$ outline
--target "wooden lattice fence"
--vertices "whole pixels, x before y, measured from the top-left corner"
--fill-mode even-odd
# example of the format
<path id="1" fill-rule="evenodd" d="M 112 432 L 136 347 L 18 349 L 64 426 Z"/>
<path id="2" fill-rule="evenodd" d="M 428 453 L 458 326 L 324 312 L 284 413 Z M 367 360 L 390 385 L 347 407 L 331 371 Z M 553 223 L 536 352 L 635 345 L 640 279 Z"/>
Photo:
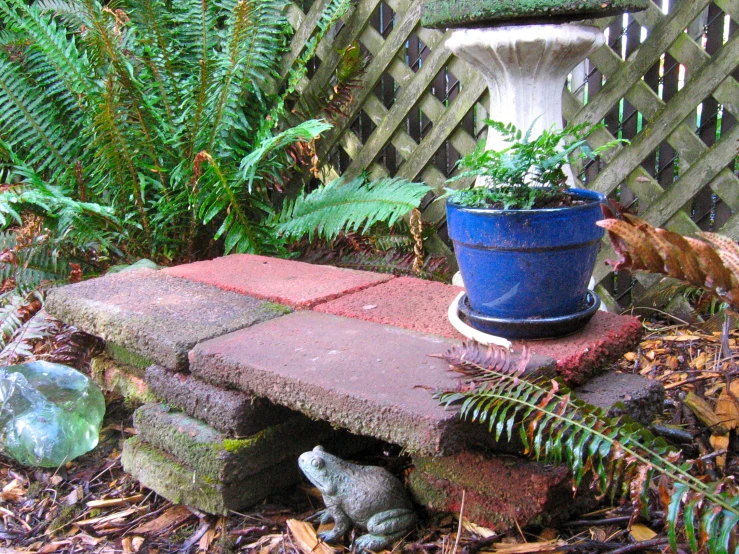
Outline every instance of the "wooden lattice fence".
<path id="1" fill-rule="evenodd" d="M 739 0 L 657 0 L 646 12 L 590 22 L 606 30 L 608 42 L 573 72 L 563 103 L 564 119 L 570 122 L 603 121 L 607 126 L 592 137 L 594 146 L 621 136 L 632 142 L 609 153 L 604 159 L 579 169 L 586 187 L 610 194 L 652 223 L 689 235 L 700 229 L 717 231 L 739 241 L 739 162 L 737 157 L 739 105 Z M 443 46 L 449 34 L 420 27 L 422 2 L 415 0 L 359 0 L 337 28 L 319 47 L 315 72 L 301 84 L 300 90 L 307 99 L 328 83 L 339 61 L 338 51 L 357 44 L 370 60 L 346 116 L 318 145 L 319 153 L 329 164 L 322 179 L 329 180 L 341 175 L 352 178 L 365 170 L 373 177 L 398 176 L 424 181 L 440 192 L 460 155 L 473 149 L 485 130 L 482 122 L 487 116 L 488 95 L 483 77 Z M 315 27 L 319 13 L 328 0 L 314 0 L 291 6 L 291 21 L 296 30 L 290 57 L 295 58 Z M 620 298 L 633 288 L 631 279 L 613 279 L 607 265 L 598 263 L 596 273 L 600 294 Z M 443 236 L 444 200 L 430 198 L 423 208 L 425 221 L 440 224 Z M 605 241 L 599 262 L 614 256 Z M 442 251 L 445 247 L 439 239 L 433 246 Z"/>

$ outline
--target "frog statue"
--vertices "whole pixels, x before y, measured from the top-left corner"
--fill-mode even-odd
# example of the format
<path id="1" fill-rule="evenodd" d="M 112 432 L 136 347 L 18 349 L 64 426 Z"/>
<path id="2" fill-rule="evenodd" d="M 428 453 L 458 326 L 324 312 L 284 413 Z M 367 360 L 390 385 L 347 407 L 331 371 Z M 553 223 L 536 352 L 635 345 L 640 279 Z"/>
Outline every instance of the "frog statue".
<path id="1" fill-rule="evenodd" d="M 379 551 L 405 535 L 416 524 L 416 514 L 401 482 L 384 468 L 373 466 L 362 466 L 348 462 L 328 453 L 320 446 L 299 456 L 298 465 L 309 480 L 322 494 L 326 507 L 320 523 L 335 522 L 331 531 L 319 533 L 319 537 L 327 542 L 335 542 L 347 532 L 351 525 L 369 532 L 355 540 L 358 551 Z"/>

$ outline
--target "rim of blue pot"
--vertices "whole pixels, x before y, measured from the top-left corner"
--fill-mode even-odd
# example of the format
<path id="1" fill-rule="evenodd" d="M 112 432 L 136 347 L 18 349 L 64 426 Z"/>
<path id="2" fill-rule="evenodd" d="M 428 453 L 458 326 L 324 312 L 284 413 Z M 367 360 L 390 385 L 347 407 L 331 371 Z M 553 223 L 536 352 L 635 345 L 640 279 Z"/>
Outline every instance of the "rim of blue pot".
<path id="1" fill-rule="evenodd" d="M 606 196 L 602 193 L 586 189 L 569 188 L 564 192 L 578 196 L 582 196 L 592 199 L 592 203 L 575 206 L 567 206 L 555 208 L 510 209 L 486 207 L 470 207 L 461 205 L 454 202 L 451 195 L 447 199 L 445 204 L 454 206 L 456 209 L 474 213 L 539 213 L 543 214 L 567 211 L 583 210 L 592 209 L 593 203 L 606 203 Z"/>

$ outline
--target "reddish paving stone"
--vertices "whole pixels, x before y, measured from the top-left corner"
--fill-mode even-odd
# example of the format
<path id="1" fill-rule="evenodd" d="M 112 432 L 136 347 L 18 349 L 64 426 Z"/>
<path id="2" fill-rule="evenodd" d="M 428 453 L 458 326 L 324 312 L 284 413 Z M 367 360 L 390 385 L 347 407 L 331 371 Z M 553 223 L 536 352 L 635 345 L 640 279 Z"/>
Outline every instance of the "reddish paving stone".
<path id="1" fill-rule="evenodd" d="M 621 315 L 599 311 L 582 330 L 570 336 L 557 339 L 525 342 L 532 352 L 549 356 L 557 360 L 557 373 L 571 386 L 576 386 L 584 383 L 592 376 L 605 367 L 636 347 L 643 334 L 643 328 L 639 320 L 635 317 Z M 525 341 L 514 341 L 514 349 L 521 349 Z"/>
<path id="2" fill-rule="evenodd" d="M 446 314 L 450 304 L 463 289 L 442 283 L 401 276 L 389 282 L 318 305 L 314 309 L 321 312 L 395 326 L 423 333 L 429 333 L 455 339 L 465 339 L 449 322 Z"/>
<path id="3" fill-rule="evenodd" d="M 466 517 L 499 533 L 512 529 L 534 525 L 549 525 L 566 520 L 578 506 L 573 502 L 570 474 L 566 467 L 548 465 L 513 456 L 500 456 L 471 452 L 462 452 L 452 456 L 430 458 L 413 456 L 415 470 L 410 474 L 409 483 L 414 500 L 435 512 L 459 513 L 464 490 L 465 495 L 464 510 Z"/>
<path id="4" fill-rule="evenodd" d="M 197 342 L 208 339 L 282 315 L 290 310 L 283 306 L 169 275 L 161 271 L 142 269 L 134 271 L 122 272 L 54 289 L 49 292 L 44 308 L 53 316 L 88 333 L 98 336 L 137 356 L 176 370 L 186 369 L 187 353 Z"/>
<path id="5" fill-rule="evenodd" d="M 194 375 L 222 386 L 232 386 L 304 413 L 310 417 L 327 421 L 357 434 L 370 436 L 403 445 L 413 452 L 432 454 L 456 450 L 464 440 L 466 426 L 477 428 L 479 425 L 460 423 L 455 410 L 444 410 L 430 393 L 439 388 L 454 388 L 456 380 L 443 361 L 429 356 L 442 353 L 457 342 L 433 335 L 424 335 L 390 326 L 314 312 L 299 312 L 199 344 L 190 352 L 190 368 Z M 533 363 L 551 367 L 553 360 L 536 358 Z"/>
<path id="6" fill-rule="evenodd" d="M 172 267 L 164 270 L 168 274 L 216 286 L 223 289 L 281 303 L 299 309 L 309 308 L 317 304 L 393 279 L 393 275 L 388 275 L 319 265 L 254 255 L 238 254 L 205 261 Z"/>
<path id="7" fill-rule="evenodd" d="M 424 333 L 430 333 L 450 338 L 462 338 L 447 320 L 447 308 L 462 289 L 454 286 L 412 278 L 404 277 L 316 306 L 317 311 L 391 325 Z M 520 350 L 525 343 L 532 352 L 557 360 L 557 372 L 569 385 L 577 385 L 586 381 L 588 377 L 633 348 L 638 342 L 642 334 L 642 328 L 637 318 L 598 311 L 586 328 L 572 335 L 556 339 L 536 341 L 514 341 L 514 350 Z"/>

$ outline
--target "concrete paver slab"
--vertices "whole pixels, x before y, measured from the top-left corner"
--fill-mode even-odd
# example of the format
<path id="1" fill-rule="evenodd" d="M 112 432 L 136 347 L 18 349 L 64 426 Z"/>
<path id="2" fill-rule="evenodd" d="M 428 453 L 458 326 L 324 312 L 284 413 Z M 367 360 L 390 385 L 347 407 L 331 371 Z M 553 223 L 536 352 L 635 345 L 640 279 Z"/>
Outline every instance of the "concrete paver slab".
<path id="1" fill-rule="evenodd" d="M 410 475 L 410 488 L 415 500 L 432 511 L 458 513 L 461 507 L 462 493 L 465 492 L 464 512 L 468 518 L 499 533 L 533 524 L 546 525 L 565 520 L 572 514 L 576 506 L 572 499 L 571 476 L 566 467 L 547 465 L 514 456 L 493 456 L 475 452 L 463 452 L 452 456 L 430 458 L 413 456 L 414 471 Z"/>
<path id="2" fill-rule="evenodd" d="M 197 469 L 189 467 L 172 456 L 135 436 L 125 441 L 121 458 L 124 470 L 147 487 L 174 503 L 183 504 L 211 514 L 227 514 L 231 510 L 241 510 L 273 494 L 298 482 L 300 478 L 297 463 L 293 460 L 287 460 L 258 474 L 233 483 L 226 484 L 211 481 Z"/>
<path id="3" fill-rule="evenodd" d="M 215 386 L 185 373 L 175 372 L 158 365 L 152 365 L 146 370 L 145 379 L 154 394 L 168 404 L 210 425 L 221 432 L 234 436 L 243 436 L 250 435 L 293 417 L 295 413 L 281 406 L 277 406 L 264 399 L 240 391 L 230 390 Z"/>
<path id="4" fill-rule="evenodd" d="M 579 399 L 603 409 L 609 417 L 616 417 L 625 414 L 642 424 L 647 426 L 652 423 L 657 416 L 662 413 L 665 396 L 665 389 L 660 382 L 638 375 L 611 371 L 595 377 L 573 391 Z"/>
<path id="5" fill-rule="evenodd" d="M 454 286 L 407 277 L 401 278 L 315 306 L 315 311 L 391 325 L 424 333 L 430 333 L 451 338 L 461 338 L 460 334 L 452 327 L 447 318 L 448 307 L 462 289 Z M 563 338 L 535 341 L 514 341 L 514 349 L 520 350 L 526 343 L 531 352 L 554 358 L 557 362 L 557 372 L 571 385 L 580 384 L 593 374 L 635 346 L 642 334 L 641 324 L 636 318 L 602 312 L 598 312 L 587 326 L 575 334 Z"/>
<path id="6" fill-rule="evenodd" d="M 299 312 L 199 344 L 191 353 L 190 366 L 194 375 L 217 384 L 232 386 L 349 430 L 354 433 L 370 436 L 405 446 L 411 451 L 432 454 L 458 449 L 464 440 L 463 426 L 455 411 L 443 409 L 431 394 L 438 388 L 453 388 L 456 384 L 455 378 L 442 360 L 430 356 L 445 352 L 455 341 L 432 335 L 425 335 L 390 326 L 314 312 Z M 553 360 L 536 358 L 531 365 L 552 366 Z"/>
<path id="7" fill-rule="evenodd" d="M 142 269 L 107 276 L 51 290 L 45 304 L 46 310 L 55 317 L 82 330 L 116 344 L 142 357 L 176 370 L 187 368 L 187 351 L 199 342 L 282 315 L 288 311 L 285 307 L 169 275 L 160 271 Z"/>
<path id="8" fill-rule="evenodd" d="M 168 274 L 212 285 L 223 289 L 277 302 L 299 309 L 305 309 L 319 303 L 393 279 L 393 275 L 388 275 L 305 263 L 261 256 L 242 254 L 236 254 L 210 260 L 172 267 L 164 270 Z"/>
<path id="9" fill-rule="evenodd" d="M 446 315 L 448 307 L 463 289 L 455 286 L 408 277 L 399 277 L 389 282 L 318 305 L 313 310 L 326 313 L 396 326 L 423 333 L 428 333 L 461 340 L 465 338 L 449 323 Z"/>
<path id="10" fill-rule="evenodd" d="M 134 423 L 140 439 L 170 454 L 189 467 L 197 468 L 199 472 L 212 481 L 227 483 L 238 481 L 274 466 L 288 459 L 296 460 L 301 453 L 330 440 L 335 432 L 328 423 L 315 421 L 295 412 L 291 419 L 247 437 L 230 438 L 200 421 L 161 404 L 146 404 L 134 412 Z"/>

